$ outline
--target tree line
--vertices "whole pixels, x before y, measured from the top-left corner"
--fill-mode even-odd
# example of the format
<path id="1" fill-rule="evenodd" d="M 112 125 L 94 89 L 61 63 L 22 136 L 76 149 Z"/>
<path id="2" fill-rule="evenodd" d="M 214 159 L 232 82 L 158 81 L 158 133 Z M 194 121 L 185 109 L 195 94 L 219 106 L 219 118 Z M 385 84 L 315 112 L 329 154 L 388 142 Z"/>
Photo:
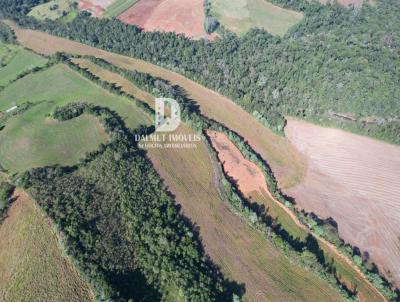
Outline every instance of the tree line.
<path id="1" fill-rule="evenodd" d="M 45 31 L 103 49 L 143 59 L 178 72 L 200 83 L 229 97 L 251 113 L 262 116 L 275 131 L 281 132 L 285 124 L 285 115 L 290 115 L 347 129 L 400 144 L 399 98 L 400 92 L 398 83 L 399 71 L 400 23 L 397 18 L 400 13 L 400 3 L 395 0 L 377 0 L 373 6 L 365 4 L 360 8 L 346 8 L 336 4 L 323 6 L 315 2 L 302 1 L 274 0 L 277 5 L 303 11 L 306 17 L 282 38 L 273 36 L 262 29 L 253 29 L 243 36 L 239 37 L 224 30 L 221 38 L 214 42 L 204 40 L 194 41 L 173 33 L 145 32 L 134 26 L 124 24 L 115 19 L 94 19 L 84 12 L 71 22 L 47 21 L 40 22 L 21 13 L 25 11 L 27 0 L 18 0 L 22 7 L 5 0 L 0 8 L 6 16 L 16 19 L 20 25 Z M 345 121 L 337 118 L 330 112 L 351 114 L 357 121 Z"/>

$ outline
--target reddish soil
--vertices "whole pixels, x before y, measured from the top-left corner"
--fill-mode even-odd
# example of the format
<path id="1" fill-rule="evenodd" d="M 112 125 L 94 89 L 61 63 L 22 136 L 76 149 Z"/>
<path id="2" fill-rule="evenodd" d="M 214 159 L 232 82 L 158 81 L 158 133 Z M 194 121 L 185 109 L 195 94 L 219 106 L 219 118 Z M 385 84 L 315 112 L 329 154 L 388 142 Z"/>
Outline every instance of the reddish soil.
<path id="1" fill-rule="evenodd" d="M 305 180 L 299 185 L 285 191 L 289 195 L 294 197 L 298 206 L 308 211 L 312 211 L 323 217 L 333 217 L 338 223 L 340 236 L 347 242 L 369 253 L 371 259 L 398 287 L 400 283 L 400 230 L 398 226 L 400 222 L 400 147 L 346 132 L 341 130 L 319 127 L 303 121 L 289 119 L 285 132 L 290 141 L 308 158 L 308 166 Z"/>
<path id="2" fill-rule="evenodd" d="M 267 190 L 266 186 L 266 182 L 263 174 L 259 167 L 254 163 L 245 159 L 239 149 L 229 140 L 227 136 L 222 133 L 213 131 L 207 131 L 213 146 L 217 151 L 219 160 L 223 165 L 226 172 L 237 184 L 239 190 L 246 196 L 250 196 L 251 193 L 255 191 L 260 191 Z"/>
<path id="3" fill-rule="evenodd" d="M 147 31 L 162 31 L 179 33 L 191 38 L 205 38 L 214 39 L 216 35 L 208 35 L 204 29 L 204 13 L 203 0 L 193 0 L 189 1 L 185 0 L 140 0 L 139 2 L 120 15 L 118 18 L 122 21 L 128 24 L 134 24 L 142 28 Z"/>
<path id="4" fill-rule="evenodd" d="M 101 17 L 108 6 L 113 3 L 113 0 L 81 0 L 79 3 L 79 10 L 86 10 L 92 13 L 93 16 L 97 17 Z"/>

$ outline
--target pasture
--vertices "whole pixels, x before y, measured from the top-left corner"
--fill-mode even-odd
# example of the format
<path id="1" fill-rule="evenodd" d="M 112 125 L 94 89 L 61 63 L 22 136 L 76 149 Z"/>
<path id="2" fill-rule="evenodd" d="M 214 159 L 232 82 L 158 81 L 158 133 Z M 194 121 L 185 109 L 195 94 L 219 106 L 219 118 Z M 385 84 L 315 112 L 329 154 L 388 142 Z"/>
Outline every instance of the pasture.
<path id="1" fill-rule="evenodd" d="M 205 20 L 203 0 L 194 0 L 190 1 L 184 0 L 139 0 L 139 2 L 134 5 L 123 13 L 118 18 L 123 22 L 129 24 L 134 24 L 142 28 L 147 31 L 158 31 L 173 32 L 183 34 L 188 37 L 197 39 L 202 38 L 207 38 L 211 39 L 215 38 L 215 35 L 209 35 L 205 32 L 204 25 L 204 20 Z"/>
<path id="2" fill-rule="evenodd" d="M 104 12 L 104 17 L 112 18 L 113 17 L 117 17 L 124 12 L 134 5 L 139 0 L 114 0 L 112 4 L 107 7 L 105 13 Z"/>
<path id="3" fill-rule="evenodd" d="M 271 34 L 283 36 L 288 30 L 292 26 L 301 21 L 303 17 L 302 13 L 282 8 L 272 4 L 264 0 L 239 0 L 235 1 L 223 0 L 210 0 L 212 14 L 228 29 L 240 35 L 245 33 L 250 29 L 254 27 L 262 28 L 271 33 Z"/>
<path id="4" fill-rule="evenodd" d="M 0 58 L 1 62 L 0 71 L 0 86 L 5 86 L 11 81 L 15 79 L 20 74 L 36 67 L 40 67 L 46 64 L 47 61 L 48 60 L 34 53 L 17 46 L 13 45 L 4 45 L 4 44 L 0 46 Z"/>
<path id="5" fill-rule="evenodd" d="M 399 287 L 400 281 L 400 269 L 399 265 L 400 253 L 399 241 L 400 205 L 397 199 L 400 195 L 400 147 L 369 138 L 349 133 L 341 130 L 321 127 L 302 121 L 290 119 L 285 130 L 287 136 L 293 145 L 308 158 L 308 167 L 306 177 L 303 182 L 295 187 L 284 192 L 295 198 L 298 207 L 314 212 L 319 216 L 324 218 L 331 217 L 337 221 L 341 238 L 368 253 L 371 260 L 376 263 L 383 273 Z"/>
<path id="6" fill-rule="evenodd" d="M 46 301 L 50 302 L 63 301 L 80 301 L 85 302 L 93 301 L 93 295 L 89 286 L 64 253 L 59 244 L 59 240 L 50 223 L 43 215 L 41 211 L 25 192 L 17 190 L 15 195 L 17 199 L 9 209 L 8 216 L 0 226 L 0 300 L 9 302 L 30 301 Z"/>
<path id="7" fill-rule="evenodd" d="M 151 122 L 134 103 L 125 98 L 115 96 L 94 85 L 64 65 L 56 65 L 45 71 L 25 77 L 9 86 L 0 93 L 0 110 L 4 111 L 9 108 L 29 101 L 34 104 L 28 110 L 9 119 L 5 127 L 0 133 L 0 151 L 1 165 L 13 172 L 21 171 L 34 167 L 53 164 L 74 164 L 88 152 L 96 149 L 99 144 L 107 140 L 107 136 L 96 118 L 84 116 L 65 122 L 59 122 L 45 116 L 52 112 L 56 106 L 64 105 L 70 102 L 79 101 L 85 101 L 111 108 L 120 114 L 125 120 L 127 126 L 133 129 L 142 124 L 147 124 Z"/>
<path id="8" fill-rule="evenodd" d="M 29 13 L 28 15 L 33 17 L 39 20 L 44 20 L 46 19 L 55 20 L 59 18 L 65 17 L 75 10 L 77 1 L 71 0 L 52 0 L 52 1 L 35 6 Z"/>

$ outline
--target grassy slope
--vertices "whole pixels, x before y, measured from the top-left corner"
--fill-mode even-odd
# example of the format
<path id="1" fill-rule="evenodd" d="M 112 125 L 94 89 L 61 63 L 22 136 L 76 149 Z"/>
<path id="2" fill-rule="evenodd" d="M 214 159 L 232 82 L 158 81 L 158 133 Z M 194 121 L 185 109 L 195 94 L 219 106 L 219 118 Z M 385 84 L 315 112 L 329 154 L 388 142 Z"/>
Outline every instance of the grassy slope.
<path id="1" fill-rule="evenodd" d="M 10 119 L 5 127 L 0 133 L 0 152 L 1 164 L 12 172 L 24 170 L 28 168 L 59 163 L 64 164 L 73 164 L 78 160 L 83 157 L 86 152 L 95 150 L 100 143 L 105 141 L 107 137 L 99 123 L 95 118 L 86 116 L 60 123 L 46 117 L 56 106 L 68 103 L 72 101 L 86 101 L 109 107 L 125 117 L 128 127 L 135 128 L 140 125 L 150 123 L 145 115 L 131 102 L 124 98 L 115 96 L 92 84 L 64 65 L 56 65 L 45 71 L 25 77 L 12 84 L 0 93 L 0 110 L 4 110 L 14 105 L 29 101 L 38 103 L 27 111 Z"/>
<path id="2" fill-rule="evenodd" d="M 9 216 L 0 227 L 0 300 L 11 302 L 36 301 L 92 301 L 92 295 L 91 290 L 67 258 L 63 256 L 63 253 L 59 246 L 57 237 L 48 221 L 45 220 L 40 211 L 24 192 L 19 192 L 19 197 L 9 210 Z"/>
<path id="3" fill-rule="evenodd" d="M 0 68 L 0 86 L 3 86 L 9 83 L 9 81 L 13 80 L 21 73 L 31 69 L 38 66 L 42 66 L 46 64 L 47 60 L 44 58 L 31 52 L 14 45 L 2 45 L 0 48 L 0 55 L 8 52 L 9 54 L 12 53 L 12 56 L 5 60 L 6 66 Z"/>
<path id="4" fill-rule="evenodd" d="M 115 0 L 106 10 L 104 14 L 104 16 L 110 18 L 119 16 L 121 14 L 136 3 L 139 0 Z"/>
<path id="5" fill-rule="evenodd" d="M 71 0 L 55 0 L 39 5 L 35 7 L 30 11 L 28 15 L 33 17 L 39 20 L 43 20 L 48 19 L 54 20 L 59 18 L 62 17 L 64 12 L 67 14 L 71 12 L 71 5 L 73 1 Z M 55 5 L 58 5 L 58 9 L 54 10 L 49 9 Z"/>
<path id="6" fill-rule="evenodd" d="M 243 34 L 253 27 L 261 27 L 273 34 L 283 36 L 291 26 L 293 26 L 303 18 L 302 14 L 297 12 L 281 8 L 270 3 L 264 0 L 239 0 L 234 2 L 227 0 L 210 0 L 212 5 L 212 12 L 222 23 L 226 28 L 238 34 Z"/>

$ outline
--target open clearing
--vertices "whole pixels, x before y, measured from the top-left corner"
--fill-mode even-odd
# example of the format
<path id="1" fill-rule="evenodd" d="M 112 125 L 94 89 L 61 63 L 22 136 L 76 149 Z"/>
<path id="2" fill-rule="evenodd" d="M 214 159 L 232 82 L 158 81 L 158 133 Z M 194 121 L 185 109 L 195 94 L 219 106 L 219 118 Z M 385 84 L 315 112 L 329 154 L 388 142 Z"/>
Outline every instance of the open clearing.
<path id="1" fill-rule="evenodd" d="M 32 69 L 35 67 L 40 67 L 45 65 L 48 60 L 34 53 L 14 45 L 0 45 L 0 55 L 2 63 L 6 66 L 0 66 L 0 86 L 5 86 L 12 80 L 16 79 L 17 76 L 22 73 Z"/>
<path id="2" fill-rule="evenodd" d="M 188 92 L 188 97 L 195 101 L 200 107 L 201 112 L 207 116 L 221 122 L 231 129 L 246 139 L 253 149 L 261 155 L 270 165 L 278 181 L 281 188 L 286 188 L 291 187 L 297 184 L 302 180 L 305 170 L 305 158 L 291 145 L 287 139 L 276 135 L 269 129 L 262 125 L 250 114 L 245 111 L 238 105 L 227 98 L 190 80 L 179 74 L 166 69 L 144 61 L 104 51 L 79 43 L 65 39 L 49 35 L 42 32 L 30 30 L 20 29 L 11 24 L 16 33 L 21 44 L 32 49 L 40 53 L 50 55 L 62 51 L 69 53 L 84 55 L 91 55 L 102 58 L 119 67 L 138 71 L 148 73 L 154 76 L 164 78 L 172 83 L 180 86 Z"/>
<path id="3" fill-rule="evenodd" d="M 203 0 L 193 0 L 189 1 L 185 0 L 139 0 L 137 3 L 123 13 L 118 18 L 123 22 L 129 24 L 134 24 L 142 28 L 147 31 L 161 31 L 181 33 L 190 38 L 212 38 L 216 36 L 212 35 L 208 35 L 204 29 L 204 22 L 205 18 Z"/>
<path id="4" fill-rule="evenodd" d="M 238 0 L 234 1 L 226 0 L 210 0 L 212 9 L 212 14 L 216 16 L 226 28 L 238 34 L 244 34 L 250 29 L 254 27 L 262 28 L 273 34 L 283 36 L 289 28 L 299 22 L 303 17 L 302 13 L 285 9 L 270 3 L 265 0 Z"/>
<path id="5" fill-rule="evenodd" d="M 79 10 L 85 10 L 91 12 L 93 16 L 98 17 L 100 17 L 104 15 L 107 8 L 111 6 L 114 2 L 120 2 L 122 1 L 108 0 L 80 0 L 78 6 Z"/>
<path id="6" fill-rule="evenodd" d="M 8 216 L 0 226 L 0 300 L 9 302 L 38 301 L 56 302 L 61 301 L 93 301 L 93 296 L 91 290 L 67 257 L 63 255 L 58 239 L 49 221 L 45 219 L 40 210 L 32 200 L 23 192 L 17 190 L 16 195 L 17 199 L 9 209 Z"/>
<path id="7" fill-rule="evenodd" d="M 99 122 L 96 118 L 89 116 L 83 116 L 64 122 L 57 122 L 45 116 L 52 112 L 56 106 L 64 105 L 71 102 L 82 101 L 94 103 L 117 111 L 125 120 L 127 126 L 133 129 L 142 124 L 149 124 L 150 120 L 134 103 L 125 98 L 117 97 L 94 85 L 64 65 L 56 65 L 40 73 L 31 75 L 19 80 L 0 92 L 0 110 L 5 110 L 16 104 L 20 104 L 28 101 L 35 104 L 25 112 L 10 118 L 5 127 L 0 133 L 0 163 L 7 169 L 13 172 L 25 170 L 29 168 L 54 164 L 74 164 L 88 152 L 96 149 L 99 144 L 107 140 L 107 136 Z"/>
<path id="8" fill-rule="evenodd" d="M 309 162 L 306 177 L 303 183 L 285 192 L 296 199 L 297 206 L 316 213 L 321 217 L 332 217 L 337 221 L 340 235 L 345 241 L 369 253 L 371 260 L 377 264 L 396 285 L 400 286 L 400 237 L 400 205 L 399 201 L 400 191 L 400 147 L 335 129 L 325 128 L 301 121 L 290 119 L 285 131 L 291 142 L 303 153 L 307 156 Z"/>
<path id="9" fill-rule="evenodd" d="M 70 12 L 74 10 L 74 0 L 55 0 L 36 6 L 30 11 L 28 15 L 33 17 L 39 20 L 44 20 L 46 19 L 55 20 L 59 18 L 67 16 Z"/>

